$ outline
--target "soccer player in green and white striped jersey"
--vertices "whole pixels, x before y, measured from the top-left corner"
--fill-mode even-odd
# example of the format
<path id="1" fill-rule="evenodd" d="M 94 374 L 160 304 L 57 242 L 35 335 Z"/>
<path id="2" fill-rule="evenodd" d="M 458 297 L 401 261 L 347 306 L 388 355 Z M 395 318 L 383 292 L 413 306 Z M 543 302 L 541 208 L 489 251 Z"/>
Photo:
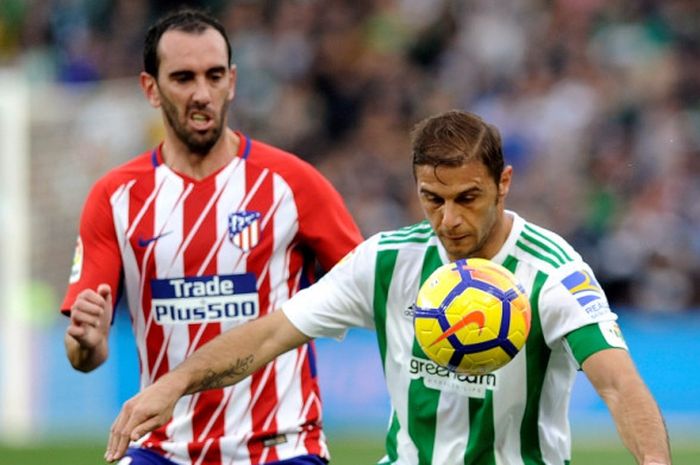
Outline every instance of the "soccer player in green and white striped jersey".
<path id="1" fill-rule="evenodd" d="M 233 384 L 282 353 L 315 337 L 342 338 L 350 327 L 375 328 L 393 411 L 386 440 L 386 455 L 379 464 L 564 465 L 570 462 L 571 439 L 568 418 L 568 403 L 576 371 L 582 369 L 608 405 L 623 441 L 641 465 L 671 464 L 666 430 L 658 407 L 635 368 L 607 300 L 591 269 L 559 235 L 530 223 L 504 206 L 512 178 L 512 167 L 504 165 L 499 132 L 473 114 L 453 110 L 424 120 L 413 131 L 413 165 L 418 195 L 427 220 L 398 230 L 380 233 L 368 239 L 313 286 L 299 293 L 270 316 L 231 330 L 199 350 L 175 370 L 126 403 L 113 427 L 106 455 L 109 460 L 119 457 L 128 443 L 168 420 L 177 397 L 205 389 Z M 532 327 L 526 345 L 510 363 L 495 372 L 477 376 L 458 375 L 439 368 L 424 355 L 414 338 L 411 309 L 421 283 L 441 264 L 470 256 L 488 258 L 512 271 L 527 289 L 532 309 Z"/>

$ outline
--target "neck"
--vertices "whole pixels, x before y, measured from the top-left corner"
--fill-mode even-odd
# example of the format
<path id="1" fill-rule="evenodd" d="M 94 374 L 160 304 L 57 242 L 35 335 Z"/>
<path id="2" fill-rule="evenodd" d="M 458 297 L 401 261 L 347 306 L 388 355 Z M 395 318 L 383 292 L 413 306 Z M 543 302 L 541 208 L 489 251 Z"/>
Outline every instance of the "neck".
<path id="1" fill-rule="evenodd" d="M 493 226 L 487 242 L 483 244 L 479 250 L 473 253 L 470 257 L 477 257 L 491 259 L 498 254 L 506 241 L 513 227 L 513 216 L 501 210 L 498 215 L 497 219 Z"/>
<path id="2" fill-rule="evenodd" d="M 176 137 L 166 135 L 161 151 L 164 163 L 172 170 L 196 180 L 201 180 L 214 173 L 229 163 L 237 154 L 240 142 L 240 138 L 230 129 L 226 129 L 216 143 L 209 152 L 202 154 L 192 152 Z"/>
<path id="3" fill-rule="evenodd" d="M 494 227 L 493 235 L 494 239 L 489 245 L 485 251 L 484 256 L 489 259 L 493 258 L 501 249 L 506 241 L 513 227 L 513 216 L 503 211 L 501 211 L 497 222 Z"/>

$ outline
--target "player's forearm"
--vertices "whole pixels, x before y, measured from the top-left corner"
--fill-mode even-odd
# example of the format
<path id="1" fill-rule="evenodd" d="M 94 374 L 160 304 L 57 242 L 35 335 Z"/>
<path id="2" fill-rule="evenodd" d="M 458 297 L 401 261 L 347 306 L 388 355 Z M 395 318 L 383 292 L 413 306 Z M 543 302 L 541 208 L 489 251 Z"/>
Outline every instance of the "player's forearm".
<path id="1" fill-rule="evenodd" d="M 598 392 L 605 401 L 613 417 L 622 440 L 635 457 L 639 464 L 648 465 L 670 465 L 670 449 L 666 430 L 661 413 L 650 392 L 639 375 L 627 351 L 619 349 L 607 349 L 594 354 L 584 361 L 582 368 Z"/>
<path id="2" fill-rule="evenodd" d="M 177 382 L 184 387 L 182 394 L 190 394 L 200 391 L 228 386 L 238 382 L 254 372 L 279 355 L 306 342 L 310 339 L 298 331 L 286 318 L 280 310 L 262 318 L 229 330 L 203 346 L 182 363 L 173 373 L 178 378 Z"/>
<path id="3" fill-rule="evenodd" d="M 616 393 L 612 395 L 603 395 L 614 419 L 621 438 L 626 447 L 631 451 L 639 464 L 670 464 L 670 450 L 667 432 L 660 412 L 650 392 L 639 378 L 632 378 Z"/>
<path id="4" fill-rule="evenodd" d="M 93 348 L 88 348 L 81 346 L 77 340 L 68 334 L 64 335 L 64 343 L 67 357 L 74 369 L 83 372 L 89 372 L 100 366 L 108 358 L 108 345 L 106 339 L 100 344 Z"/>
<path id="5" fill-rule="evenodd" d="M 125 403 L 119 415 L 112 426 L 105 458 L 110 462 L 123 456 L 130 442 L 137 440 L 147 433 L 165 424 L 171 418 L 178 399 L 184 395 L 211 388 L 218 388 L 233 384 L 247 376 L 280 354 L 307 342 L 309 338 L 296 329 L 280 310 L 249 323 L 239 326 L 220 335 L 199 349 L 176 368 L 163 376 Z"/>

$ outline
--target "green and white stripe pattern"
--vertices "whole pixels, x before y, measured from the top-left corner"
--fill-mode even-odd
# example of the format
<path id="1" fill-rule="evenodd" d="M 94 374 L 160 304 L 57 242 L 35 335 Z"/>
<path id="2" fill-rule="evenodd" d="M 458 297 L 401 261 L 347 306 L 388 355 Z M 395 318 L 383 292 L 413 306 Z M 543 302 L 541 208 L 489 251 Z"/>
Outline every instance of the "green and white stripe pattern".
<path id="1" fill-rule="evenodd" d="M 392 406 L 392 415 L 386 441 L 387 454 L 380 464 L 435 464 L 504 465 L 567 464 L 570 456 L 570 435 L 567 417 L 570 390 L 579 364 L 589 355 L 604 348 L 623 345 L 610 342 L 599 327 L 615 320 L 615 315 L 608 310 L 589 313 L 560 281 L 577 270 L 591 271 L 577 253 L 559 236 L 526 222 L 514 213 L 508 212 L 514 216 L 514 227 L 502 250 L 492 259 L 515 273 L 529 294 L 532 308 L 532 327 L 528 342 L 512 362 L 492 374 L 481 376 L 460 376 L 440 370 L 425 357 L 414 338 L 410 308 L 421 284 L 434 269 L 446 262 L 445 252 L 427 222 L 374 236 L 360 246 L 349 260 L 334 269 L 315 286 L 303 292 L 283 308 L 291 321 L 305 333 L 315 337 L 321 336 L 340 337 L 349 326 L 375 327 Z"/>

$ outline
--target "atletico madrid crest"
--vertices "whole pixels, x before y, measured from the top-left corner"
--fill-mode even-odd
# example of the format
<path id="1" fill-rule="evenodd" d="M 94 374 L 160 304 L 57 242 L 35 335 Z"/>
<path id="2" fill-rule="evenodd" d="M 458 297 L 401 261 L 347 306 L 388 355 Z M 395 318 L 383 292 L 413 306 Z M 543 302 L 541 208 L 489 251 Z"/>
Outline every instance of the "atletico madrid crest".
<path id="1" fill-rule="evenodd" d="M 258 244 L 260 232 L 260 212 L 256 211 L 243 211 L 230 214 L 228 218 L 228 237 L 234 245 L 245 252 L 249 251 Z"/>

